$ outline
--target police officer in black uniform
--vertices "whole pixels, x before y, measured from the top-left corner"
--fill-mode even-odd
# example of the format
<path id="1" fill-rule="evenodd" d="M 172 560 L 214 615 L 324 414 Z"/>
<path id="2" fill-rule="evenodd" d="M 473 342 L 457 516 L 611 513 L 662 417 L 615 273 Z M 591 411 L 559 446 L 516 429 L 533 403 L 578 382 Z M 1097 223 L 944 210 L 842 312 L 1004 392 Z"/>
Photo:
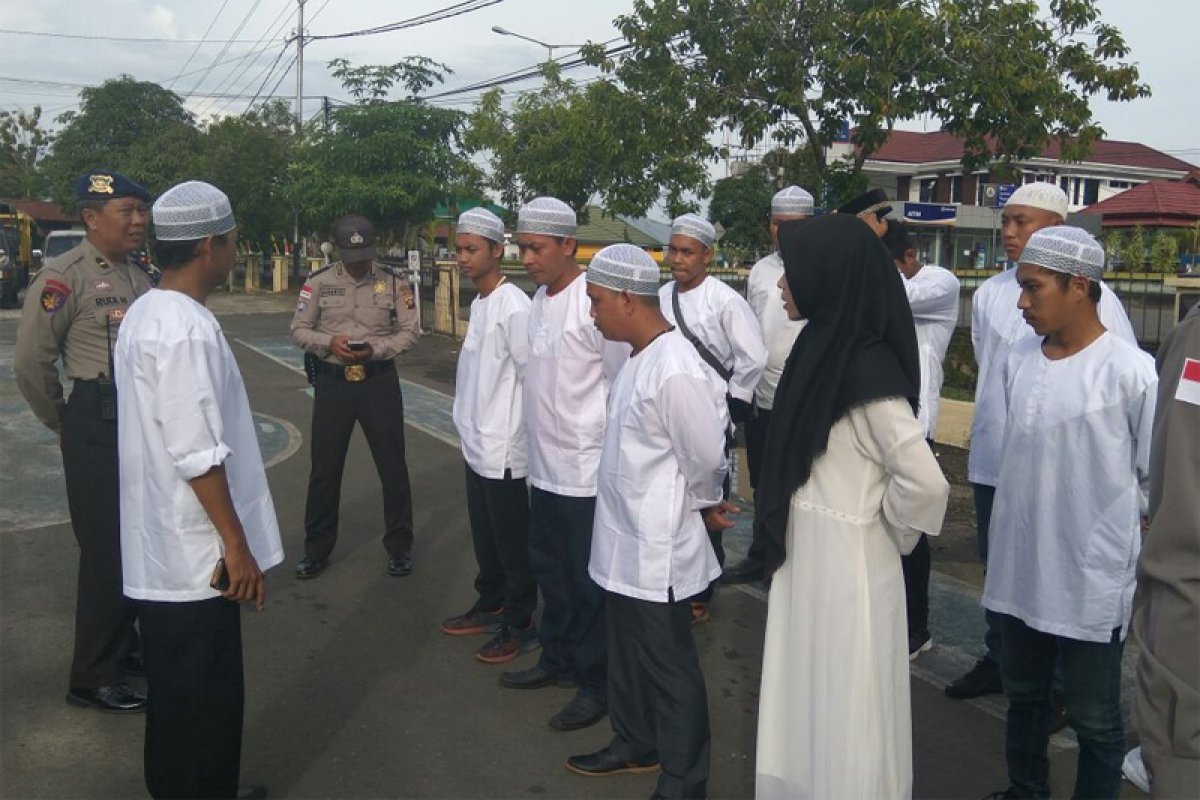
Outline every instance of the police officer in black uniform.
<path id="1" fill-rule="evenodd" d="M 46 263 L 28 289 L 19 326 L 14 368 L 17 384 L 37 417 L 59 436 L 72 526 L 80 549 L 74 649 L 67 703 L 114 713 L 144 712 L 148 700 L 126 683 L 125 673 L 143 674 L 135 626 L 136 606 L 123 595 L 120 544 L 116 395 L 112 377 L 112 346 L 129 305 L 153 286 L 154 268 L 129 257 L 144 244 L 149 218 L 149 192 L 131 180 L 111 171 L 92 171 L 76 182 L 76 197 L 87 236 L 80 245 Z M 56 364 L 60 360 L 74 388 L 65 404 Z"/>
<path id="2" fill-rule="evenodd" d="M 387 573 L 398 578 L 412 574 L 413 516 L 411 490 L 405 456 L 403 405 L 394 358 L 412 347 L 420 333 L 412 288 L 402 273 L 375 261 L 375 235 L 371 221 L 353 214 L 336 221 L 331 233 L 341 260 L 309 275 L 301 291 L 291 327 L 292 339 L 306 351 L 306 365 L 315 387 L 311 442 L 312 464 L 306 508 L 305 556 L 296 567 L 297 578 L 316 578 L 326 567 L 337 538 L 342 474 L 349 442 L 356 422 L 361 424 L 382 483 L 385 521 L 384 545 L 388 555 Z"/>

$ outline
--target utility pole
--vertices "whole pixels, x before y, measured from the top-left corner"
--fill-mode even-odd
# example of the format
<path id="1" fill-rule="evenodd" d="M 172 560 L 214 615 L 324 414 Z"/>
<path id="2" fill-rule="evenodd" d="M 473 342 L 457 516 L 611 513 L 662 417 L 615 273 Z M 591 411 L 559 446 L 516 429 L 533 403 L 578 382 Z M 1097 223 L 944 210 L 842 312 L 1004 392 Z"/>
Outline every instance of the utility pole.
<path id="1" fill-rule="evenodd" d="M 304 8 L 306 0 L 297 0 L 298 6 L 298 24 L 296 38 L 297 46 L 296 77 L 296 130 L 297 140 L 302 135 L 303 123 L 303 85 L 305 32 L 304 23 Z M 297 210 L 294 217 L 293 262 L 293 273 L 300 278 L 301 248 L 299 217 Z"/>

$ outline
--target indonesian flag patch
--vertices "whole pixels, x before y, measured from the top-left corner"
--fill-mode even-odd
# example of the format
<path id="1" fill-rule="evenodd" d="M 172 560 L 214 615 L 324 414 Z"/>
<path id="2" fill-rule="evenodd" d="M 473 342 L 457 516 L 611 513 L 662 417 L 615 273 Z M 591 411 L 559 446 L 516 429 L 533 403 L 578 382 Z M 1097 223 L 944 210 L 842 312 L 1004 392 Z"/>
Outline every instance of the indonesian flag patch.
<path id="1" fill-rule="evenodd" d="M 1200 361 L 1193 359 L 1185 359 L 1183 370 L 1175 394 L 1175 399 L 1194 405 L 1200 405 Z"/>

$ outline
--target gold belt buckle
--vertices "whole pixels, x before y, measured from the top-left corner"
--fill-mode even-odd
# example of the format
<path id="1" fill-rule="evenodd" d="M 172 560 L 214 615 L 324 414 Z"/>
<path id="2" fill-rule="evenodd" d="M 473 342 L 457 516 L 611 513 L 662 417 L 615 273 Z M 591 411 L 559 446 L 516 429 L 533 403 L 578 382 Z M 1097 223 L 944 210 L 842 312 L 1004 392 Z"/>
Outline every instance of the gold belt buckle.
<path id="1" fill-rule="evenodd" d="M 344 377 L 347 382 L 363 382 L 366 378 L 366 370 L 364 365 L 360 364 L 357 364 L 344 367 Z"/>

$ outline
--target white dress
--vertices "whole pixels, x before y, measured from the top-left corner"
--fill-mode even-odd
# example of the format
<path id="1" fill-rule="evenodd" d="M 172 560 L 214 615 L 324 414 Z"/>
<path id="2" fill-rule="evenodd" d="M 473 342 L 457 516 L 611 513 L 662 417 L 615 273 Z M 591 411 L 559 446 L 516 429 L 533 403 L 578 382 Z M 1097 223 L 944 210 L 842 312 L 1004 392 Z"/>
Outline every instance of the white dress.
<path id="1" fill-rule="evenodd" d="M 939 533 L 950 489 L 907 402 L 899 399 L 872 401 L 852 410 L 832 427 L 827 451 L 815 461 L 809 481 L 793 495 L 787 531 L 787 558 L 774 576 L 770 591 L 759 714 L 755 797 L 893 800 L 912 796 L 911 719 L 905 593 L 899 553 L 913 548 L 922 533 Z"/>

